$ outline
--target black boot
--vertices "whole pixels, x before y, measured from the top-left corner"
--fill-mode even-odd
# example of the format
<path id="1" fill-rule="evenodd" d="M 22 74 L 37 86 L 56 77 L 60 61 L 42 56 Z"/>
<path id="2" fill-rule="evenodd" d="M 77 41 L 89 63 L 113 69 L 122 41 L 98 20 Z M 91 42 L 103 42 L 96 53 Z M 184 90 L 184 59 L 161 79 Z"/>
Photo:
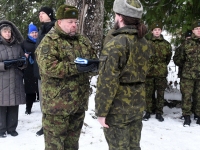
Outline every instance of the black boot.
<path id="1" fill-rule="evenodd" d="M 3 138 L 7 137 L 5 132 L 1 132 L 3 133 L 0 133 L 0 138 Z"/>
<path id="2" fill-rule="evenodd" d="M 18 136 L 18 133 L 15 131 L 8 131 L 7 134 L 10 134 L 12 136 Z"/>
<path id="3" fill-rule="evenodd" d="M 200 126 L 200 117 L 198 117 L 196 124 L 199 124 Z"/>
<path id="4" fill-rule="evenodd" d="M 30 115 L 31 114 L 31 110 L 27 110 L 26 109 L 25 114 Z"/>
<path id="5" fill-rule="evenodd" d="M 190 116 L 191 115 L 186 115 L 185 117 L 184 115 L 184 120 L 185 120 L 183 124 L 184 127 L 186 127 L 190 126 L 191 121 Z"/>
<path id="6" fill-rule="evenodd" d="M 36 135 L 39 136 L 43 135 L 43 128 L 41 128 L 37 133 L 36 131 Z"/>
<path id="7" fill-rule="evenodd" d="M 156 115 L 156 119 L 161 122 L 165 121 L 164 120 L 164 119 L 160 113 L 157 113 Z"/>
<path id="8" fill-rule="evenodd" d="M 143 117 L 144 122 L 145 121 L 148 121 L 150 117 L 150 114 L 152 113 L 147 112 L 146 113 Z"/>
<path id="9" fill-rule="evenodd" d="M 198 114 L 197 116 L 195 112 L 194 114 L 194 120 L 198 120 Z"/>

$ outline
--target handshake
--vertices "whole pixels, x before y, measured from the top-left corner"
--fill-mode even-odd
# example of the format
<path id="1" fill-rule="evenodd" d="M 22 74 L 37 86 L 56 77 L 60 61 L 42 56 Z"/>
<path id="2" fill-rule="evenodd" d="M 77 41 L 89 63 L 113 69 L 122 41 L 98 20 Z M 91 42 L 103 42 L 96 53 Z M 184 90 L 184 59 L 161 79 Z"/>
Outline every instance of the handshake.
<path id="1" fill-rule="evenodd" d="M 98 72 L 99 64 L 100 61 L 97 59 L 86 59 L 78 57 L 77 57 L 74 62 L 76 63 L 77 68 L 79 72 Z"/>
<path id="2" fill-rule="evenodd" d="M 5 69 L 8 69 L 12 67 L 19 67 L 23 66 L 26 62 L 26 57 L 22 57 L 18 59 L 14 59 L 2 61 L 4 62 Z"/>

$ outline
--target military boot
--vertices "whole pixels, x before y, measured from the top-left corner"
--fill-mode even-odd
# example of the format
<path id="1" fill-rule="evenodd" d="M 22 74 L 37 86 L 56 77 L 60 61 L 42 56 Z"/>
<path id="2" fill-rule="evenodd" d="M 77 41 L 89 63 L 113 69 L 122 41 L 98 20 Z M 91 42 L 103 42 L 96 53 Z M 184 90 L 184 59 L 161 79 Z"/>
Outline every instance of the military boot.
<path id="1" fill-rule="evenodd" d="M 200 126 L 200 117 L 198 117 L 196 124 L 199 124 Z"/>
<path id="2" fill-rule="evenodd" d="M 186 127 L 190 126 L 191 121 L 190 116 L 191 115 L 186 115 L 185 117 L 184 115 L 184 120 L 185 120 L 183 124 L 184 127 Z"/>
<path id="3" fill-rule="evenodd" d="M 164 119 L 160 113 L 157 113 L 156 115 L 156 119 L 161 122 L 165 121 L 164 120 Z"/>
<path id="4" fill-rule="evenodd" d="M 0 138 L 5 138 L 6 137 L 6 133 L 4 132 L 0 132 Z"/>
<path id="5" fill-rule="evenodd" d="M 148 121 L 150 117 L 151 112 L 150 114 L 150 112 L 146 112 L 146 113 L 143 117 L 144 122 L 145 121 Z"/>
<path id="6" fill-rule="evenodd" d="M 198 120 L 198 114 L 197 116 L 195 112 L 194 114 L 194 120 Z"/>

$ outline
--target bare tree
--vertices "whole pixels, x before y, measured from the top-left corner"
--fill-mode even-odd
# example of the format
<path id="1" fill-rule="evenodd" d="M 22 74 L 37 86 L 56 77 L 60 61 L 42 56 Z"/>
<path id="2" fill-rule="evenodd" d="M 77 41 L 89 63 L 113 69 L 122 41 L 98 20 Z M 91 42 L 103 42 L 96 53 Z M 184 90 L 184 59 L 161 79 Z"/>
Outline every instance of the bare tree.
<path id="1" fill-rule="evenodd" d="M 76 6 L 79 10 L 79 28 L 78 32 L 87 36 L 91 41 L 93 46 L 98 52 L 100 51 L 102 47 L 103 34 L 103 30 L 104 12 L 104 0 L 73 0 L 75 1 L 70 0 L 66 0 L 66 4 Z"/>

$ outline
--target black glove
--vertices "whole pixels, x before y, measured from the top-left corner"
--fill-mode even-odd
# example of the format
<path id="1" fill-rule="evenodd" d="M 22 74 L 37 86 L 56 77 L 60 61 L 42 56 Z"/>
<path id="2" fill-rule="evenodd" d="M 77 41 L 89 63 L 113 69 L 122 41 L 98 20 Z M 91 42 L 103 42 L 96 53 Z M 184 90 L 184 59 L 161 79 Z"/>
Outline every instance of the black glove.
<path id="1" fill-rule="evenodd" d="M 93 63 L 89 64 L 76 64 L 77 68 L 78 71 L 81 72 L 98 72 L 98 64 L 96 63 Z"/>

